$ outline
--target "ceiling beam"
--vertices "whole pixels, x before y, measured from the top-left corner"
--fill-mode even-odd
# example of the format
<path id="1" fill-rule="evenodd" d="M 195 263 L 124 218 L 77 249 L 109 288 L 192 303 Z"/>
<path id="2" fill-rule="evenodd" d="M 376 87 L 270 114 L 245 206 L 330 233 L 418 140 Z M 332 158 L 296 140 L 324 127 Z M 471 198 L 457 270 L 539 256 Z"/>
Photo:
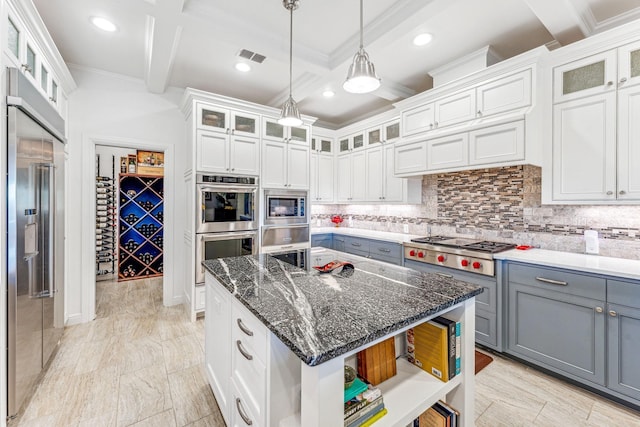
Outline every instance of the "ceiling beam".
<path id="1" fill-rule="evenodd" d="M 594 29 L 592 25 L 587 19 L 583 11 L 589 7 L 583 1 L 569 0 L 523 0 L 558 43 L 562 45 L 566 45 L 582 39 L 592 34 Z"/>
<path id="2" fill-rule="evenodd" d="M 179 20 L 184 7 L 185 0 L 158 0 L 153 10 L 154 16 L 147 15 L 146 24 L 145 57 L 145 82 L 148 90 L 153 93 L 163 93 L 166 89 L 172 72 L 175 56 L 179 45 L 183 27 Z"/>

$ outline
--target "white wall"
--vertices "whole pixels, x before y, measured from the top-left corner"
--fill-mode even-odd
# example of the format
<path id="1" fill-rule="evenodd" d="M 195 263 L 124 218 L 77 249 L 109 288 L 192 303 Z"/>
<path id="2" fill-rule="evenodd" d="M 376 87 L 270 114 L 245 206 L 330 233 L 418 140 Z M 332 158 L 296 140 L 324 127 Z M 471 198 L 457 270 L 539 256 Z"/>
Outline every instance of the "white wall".
<path id="1" fill-rule="evenodd" d="M 183 91 L 173 88 L 160 95 L 149 93 L 141 80 L 79 67 L 69 66 L 78 88 L 69 98 L 69 189 L 69 201 L 67 213 L 71 226 L 68 232 L 69 262 L 69 274 L 67 280 L 67 311 L 69 324 L 89 321 L 93 294 L 95 225 L 94 220 L 94 205 L 95 144 L 148 149 L 159 151 L 166 146 L 165 155 L 165 217 L 168 227 L 172 227 L 169 219 L 173 217 L 173 228 L 165 230 L 165 245 L 174 236 L 182 236 L 183 209 L 174 207 L 184 205 L 184 196 L 174 189 L 182 177 L 185 152 L 185 120 L 178 107 Z M 174 251 L 169 247 L 165 247 L 165 304 L 176 304 L 181 302 L 183 293 L 182 280 L 173 279 L 183 277 L 180 251 Z"/>

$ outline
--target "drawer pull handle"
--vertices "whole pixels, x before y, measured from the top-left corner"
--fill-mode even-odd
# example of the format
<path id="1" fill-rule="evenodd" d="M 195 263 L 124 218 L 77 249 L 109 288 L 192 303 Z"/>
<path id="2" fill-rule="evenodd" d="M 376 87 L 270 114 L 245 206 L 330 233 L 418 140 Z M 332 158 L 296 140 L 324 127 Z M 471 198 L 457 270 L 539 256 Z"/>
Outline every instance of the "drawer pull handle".
<path id="1" fill-rule="evenodd" d="M 453 275 L 437 272 L 436 271 L 436 275 L 446 278 L 454 278 L 454 276 Z"/>
<path id="2" fill-rule="evenodd" d="M 609 314 L 611 317 L 615 317 L 617 316 L 617 312 L 613 310 L 611 310 L 610 309 Z"/>
<path id="3" fill-rule="evenodd" d="M 352 242 L 351 245 L 353 246 L 360 247 L 361 245 L 360 243 Z"/>
<path id="4" fill-rule="evenodd" d="M 245 423 L 246 424 L 250 426 L 253 424 L 252 420 L 247 416 L 242 405 L 241 399 L 240 398 L 236 398 L 236 404 L 237 410 L 239 414 Z"/>
<path id="5" fill-rule="evenodd" d="M 237 347 L 240 352 L 247 360 L 251 361 L 253 358 L 253 356 L 247 352 L 247 351 L 242 344 L 240 340 L 238 340 L 236 341 Z"/>
<path id="6" fill-rule="evenodd" d="M 536 280 L 546 283 L 547 283 L 560 286 L 567 286 L 568 284 L 568 282 L 564 281 L 559 281 L 551 279 L 547 279 L 542 277 L 536 277 Z"/>
<path id="7" fill-rule="evenodd" d="M 599 307 L 595 307 L 596 314 L 597 313 L 603 313 L 603 308 L 598 306 Z"/>
<path id="8" fill-rule="evenodd" d="M 390 249 L 382 248 L 378 248 L 379 251 L 387 253 L 390 253 L 391 251 Z"/>
<path id="9" fill-rule="evenodd" d="M 239 318 L 237 318 L 237 323 L 242 332 L 249 336 L 253 336 L 253 332 L 245 326 L 241 319 Z"/>

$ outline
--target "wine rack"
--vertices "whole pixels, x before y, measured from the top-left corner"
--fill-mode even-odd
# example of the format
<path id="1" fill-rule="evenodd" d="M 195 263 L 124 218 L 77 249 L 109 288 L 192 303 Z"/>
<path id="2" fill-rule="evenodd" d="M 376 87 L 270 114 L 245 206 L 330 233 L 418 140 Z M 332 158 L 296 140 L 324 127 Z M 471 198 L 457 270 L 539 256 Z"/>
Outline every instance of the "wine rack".
<path id="1" fill-rule="evenodd" d="M 116 190 L 113 178 L 114 166 L 112 163 L 112 177 L 100 175 L 100 158 L 98 154 L 96 158 L 97 170 L 95 195 L 96 196 L 96 280 L 110 280 L 116 272 L 116 256 L 117 212 L 115 194 Z"/>
<path id="2" fill-rule="evenodd" d="M 120 186 L 119 195 L 120 202 L 119 237 L 119 256 L 118 281 L 159 276 L 163 275 L 163 177 L 135 174 L 120 174 L 119 181 Z"/>

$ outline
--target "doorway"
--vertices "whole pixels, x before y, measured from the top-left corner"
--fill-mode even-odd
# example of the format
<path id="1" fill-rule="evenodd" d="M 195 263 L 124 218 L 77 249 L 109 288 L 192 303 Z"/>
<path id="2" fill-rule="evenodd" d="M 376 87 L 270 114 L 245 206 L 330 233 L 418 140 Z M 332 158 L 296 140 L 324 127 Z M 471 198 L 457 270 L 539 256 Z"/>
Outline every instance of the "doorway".
<path id="1" fill-rule="evenodd" d="M 84 237 L 82 241 L 82 283 L 91 285 L 82 286 L 82 318 L 70 323 L 88 322 L 96 318 L 96 299 L 98 295 L 96 291 L 96 231 L 97 218 L 95 206 L 96 202 L 95 182 L 98 171 L 98 165 L 95 154 L 104 153 L 109 150 L 116 152 L 124 150 L 135 151 L 140 150 L 158 152 L 164 156 L 164 175 L 165 179 L 163 191 L 165 208 L 163 214 L 163 256 L 164 262 L 162 282 L 162 303 L 166 306 L 176 305 L 182 302 L 182 293 L 174 288 L 174 253 L 173 249 L 174 235 L 174 186 L 172 177 L 174 173 L 174 146 L 156 144 L 145 141 L 108 137 L 100 137 L 93 136 L 85 138 L 82 173 L 83 179 L 83 194 L 87 202 L 83 203 L 82 230 Z M 118 166 L 115 172 L 116 176 L 120 169 L 118 155 Z"/>

